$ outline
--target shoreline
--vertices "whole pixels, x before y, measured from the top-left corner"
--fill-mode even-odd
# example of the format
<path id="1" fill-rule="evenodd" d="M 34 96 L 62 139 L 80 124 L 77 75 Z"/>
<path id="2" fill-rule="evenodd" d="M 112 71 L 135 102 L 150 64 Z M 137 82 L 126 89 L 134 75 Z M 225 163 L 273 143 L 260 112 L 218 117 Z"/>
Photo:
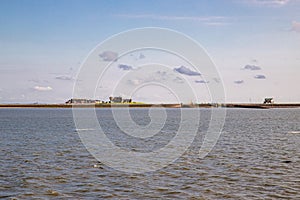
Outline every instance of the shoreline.
<path id="1" fill-rule="evenodd" d="M 272 104 L 240 103 L 214 104 L 208 104 L 210 103 L 202 104 L 127 104 L 121 103 L 123 104 L 0 104 L 0 108 L 122 108 L 126 107 L 137 108 L 162 107 L 167 108 L 240 108 L 259 109 L 282 108 L 300 108 L 300 103 L 274 103 Z"/>

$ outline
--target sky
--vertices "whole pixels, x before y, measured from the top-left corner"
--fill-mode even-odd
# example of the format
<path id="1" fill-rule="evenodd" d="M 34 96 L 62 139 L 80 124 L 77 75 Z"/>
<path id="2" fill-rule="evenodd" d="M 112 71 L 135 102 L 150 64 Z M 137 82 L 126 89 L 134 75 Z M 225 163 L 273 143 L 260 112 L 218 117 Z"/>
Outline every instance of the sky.
<path id="1" fill-rule="evenodd" d="M 273 97 L 275 102 L 300 102 L 299 78 L 300 72 L 300 0 L 294 0 L 149 0 L 145 1 L 137 0 L 84 0 L 0 0 L 0 103 L 63 103 L 74 96 L 73 91 L 80 70 L 91 51 L 100 43 L 118 33 L 133 29 L 147 27 L 159 27 L 173 30 L 188 36 L 201 45 L 215 65 L 225 90 L 226 102 L 263 102 L 264 97 Z M 107 101 L 109 95 L 129 95 L 112 91 L 112 84 L 119 81 L 118 77 L 127 76 L 126 84 L 136 85 L 150 78 L 138 72 L 146 63 L 150 64 L 149 69 L 156 69 L 153 60 L 164 63 L 169 68 L 167 76 L 178 82 L 188 81 L 199 97 L 198 102 L 210 102 L 209 92 L 204 86 L 209 83 L 201 77 L 201 73 L 197 71 L 187 64 L 169 55 L 145 50 L 133 53 L 113 63 L 101 85 L 96 90 L 94 96 L 82 96 L 82 98 L 100 98 Z M 164 88 L 157 84 L 140 90 L 131 97 L 136 101 L 169 103 L 177 100 Z M 109 61 L 110 57 L 119 54 L 108 49 L 97 56 L 103 60 Z M 150 71 L 157 75 L 150 80 L 160 83 L 166 77 L 164 71 Z M 141 76 L 133 78 L 130 73 Z"/>

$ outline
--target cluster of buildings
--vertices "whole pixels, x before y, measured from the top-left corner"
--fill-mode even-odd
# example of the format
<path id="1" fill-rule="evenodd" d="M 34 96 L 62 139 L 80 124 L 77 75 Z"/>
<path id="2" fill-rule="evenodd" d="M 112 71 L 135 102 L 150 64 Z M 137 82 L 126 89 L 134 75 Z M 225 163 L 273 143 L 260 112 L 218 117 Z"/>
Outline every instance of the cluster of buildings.
<path id="1" fill-rule="evenodd" d="M 109 97 L 109 103 L 132 103 L 132 99 L 124 99 L 121 97 L 111 97 L 113 96 Z"/>
<path id="2" fill-rule="evenodd" d="M 120 97 L 111 97 L 113 96 L 109 97 L 109 101 L 95 100 L 89 99 L 73 98 L 65 102 L 67 104 L 99 104 L 116 103 L 132 103 L 132 99 L 123 99 L 123 98 L 119 96 Z"/>

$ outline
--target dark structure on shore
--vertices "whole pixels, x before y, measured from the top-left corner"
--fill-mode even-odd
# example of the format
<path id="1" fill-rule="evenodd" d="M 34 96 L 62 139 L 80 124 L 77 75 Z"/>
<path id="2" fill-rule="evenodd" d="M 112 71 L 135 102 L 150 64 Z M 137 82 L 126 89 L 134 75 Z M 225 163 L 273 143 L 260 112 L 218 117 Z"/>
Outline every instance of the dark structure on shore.
<path id="1" fill-rule="evenodd" d="M 270 104 L 274 103 L 274 102 L 273 98 L 265 98 L 263 103 L 266 104 Z"/>

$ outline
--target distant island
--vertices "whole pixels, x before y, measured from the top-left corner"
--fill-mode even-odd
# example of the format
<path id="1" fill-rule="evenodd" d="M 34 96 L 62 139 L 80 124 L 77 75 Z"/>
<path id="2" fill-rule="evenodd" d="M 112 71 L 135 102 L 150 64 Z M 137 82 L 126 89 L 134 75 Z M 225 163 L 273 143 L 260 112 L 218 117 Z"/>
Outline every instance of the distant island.
<path id="1" fill-rule="evenodd" d="M 167 103 L 155 104 L 139 102 L 136 102 L 131 99 L 124 99 L 121 97 L 109 97 L 109 101 L 94 100 L 90 99 L 78 98 L 73 98 L 68 100 L 64 103 L 58 104 L 41 104 L 37 103 L 29 104 L 0 104 L 0 108 L 108 108 L 129 107 L 133 107 L 142 108 L 153 107 L 176 108 L 249 108 L 258 109 L 281 108 L 300 108 L 300 103 L 274 103 L 273 98 L 265 98 L 264 103 L 192 103 L 188 104 L 178 103 Z"/>

